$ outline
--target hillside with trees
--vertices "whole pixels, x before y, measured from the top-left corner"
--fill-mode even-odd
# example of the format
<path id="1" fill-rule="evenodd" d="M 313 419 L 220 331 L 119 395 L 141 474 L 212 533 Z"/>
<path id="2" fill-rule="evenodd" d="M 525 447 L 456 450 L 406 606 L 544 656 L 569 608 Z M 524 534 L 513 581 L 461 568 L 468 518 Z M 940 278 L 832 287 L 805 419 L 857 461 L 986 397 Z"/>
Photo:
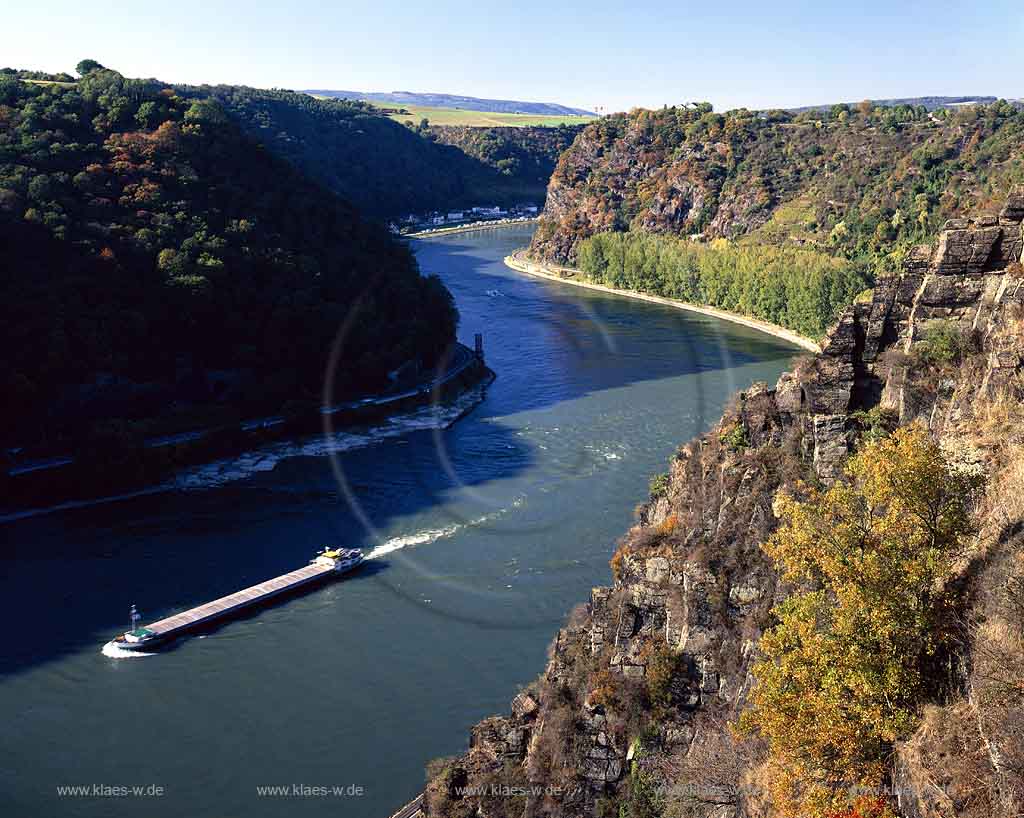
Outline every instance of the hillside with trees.
<path id="1" fill-rule="evenodd" d="M 487 112 L 520 113 L 547 115 L 572 115 L 593 116 L 592 112 L 555 103 L 548 103 L 513 100 L 485 99 L 468 96 L 439 93 L 423 93 L 403 91 L 385 92 L 368 92 L 319 89 L 305 92 L 326 97 L 353 100 L 365 100 L 391 106 L 408 105 L 413 106 L 452 108 Z"/>
<path id="2" fill-rule="evenodd" d="M 450 295 L 436 277 L 421 277 L 411 252 L 346 202 L 269 151 L 238 127 L 218 100 L 195 93 L 186 96 L 159 81 L 130 79 L 87 60 L 78 82 L 27 82 L 11 70 L 0 73 L 0 243 L 4 248 L 0 281 L 0 379 L 5 399 L 0 415 L 0 436 L 10 445 L 42 441 L 65 446 L 115 418 L 143 429 L 150 418 L 176 413 L 277 411 L 291 400 L 320 401 L 329 350 L 341 327 L 345 330 L 341 363 L 336 373 L 337 398 L 379 388 L 390 370 L 412 359 L 432 362 L 453 339 L 458 317 Z"/>
<path id="3" fill-rule="evenodd" d="M 542 201 L 550 172 L 561 150 L 571 141 L 562 129 L 526 128 L 527 133 L 515 136 L 504 133 L 507 129 L 469 129 L 472 133 L 447 134 L 449 129 L 431 128 L 426 120 L 408 127 L 393 121 L 369 103 L 343 99 L 319 99 L 302 93 L 235 86 L 203 86 L 175 89 L 189 99 L 215 99 L 244 132 L 375 219 L 393 219 L 411 213 L 487 204 L 512 205 L 527 199 Z"/>
<path id="4" fill-rule="evenodd" d="M 543 199 L 543 194 L 560 156 L 571 144 L 583 127 L 562 125 L 557 127 L 500 127 L 484 128 L 464 126 L 429 126 L 429 137 L 441 144 L 453 146 L 499 172 L 505 177 L 519 180 L 525 185 L 535 185 L 539 192 L 534 196 L 538 201 Z"/>
<path id="5" fill-rule="evenodd" d="M 888 107 L 909 106 L 914 108 L 922 106 L 929 111 L 947 109 L 966 104 L 990 104 L 998 101 L 998 97 L 983 95 L 964 96 L 930 96 L 877 99 L 868 100 L 873 107 Z M 786 109 L 794 113 L 810 111 L 829 112 L 835 105 L 844 103 L 830 103 L 825 104 L 802 106 Z M 846 107 L 851 108 L 856 107 L 857 102 L 846 102 Z M 1019 103 L 1018 99 L 1010 102 Z"/>
<path id="6" fill-rule="evenodd" d="M 533 255 L 562 262 L 574 261 L 581 241 L 597 233 L 629 230 L 686 237 L 806 246 L 830 255 L 867 260 L 882 269 L 894 269 L 907 248 L 932 237 L 947 219 L 989 207 L 1024 176 L 1024 110 L 1007 102 L 930 111 L 923 105 L 880 106 L 866 101 L 855 106 L 837 105 L 825 112 L 751 111 L 743 109 L 718 114 L 707 104 L 614 114 L 588 126 L 560 160 L 549 185 L 546 213 L 533 241 Z"/>

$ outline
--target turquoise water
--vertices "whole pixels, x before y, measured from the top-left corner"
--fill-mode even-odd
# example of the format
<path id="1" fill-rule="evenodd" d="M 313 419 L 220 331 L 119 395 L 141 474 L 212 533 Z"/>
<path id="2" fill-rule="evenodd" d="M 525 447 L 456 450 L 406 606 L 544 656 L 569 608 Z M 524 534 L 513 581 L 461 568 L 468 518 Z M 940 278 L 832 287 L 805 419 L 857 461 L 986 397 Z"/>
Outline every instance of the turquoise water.
<path id="1" fill-rule="evenodd" d="M 446 429 L 447 416 L 421 412 L 381 427 L 280 445 L 183 474 L 170 491 L 0 524 L 5 573 L 0 578 L 0 607 L 5 619 L 0 685 L 6 737 L 0 746 L 0 816 L 236 816 L 321 815 L 384 818 L 421 790 L 425 761 L 465 750 L 469 727 L 483 716 L 505 711 L 517 688 L 543 670 L 546 646 L 570 609 L 609 579 L 608 560 L 649 483 L 679 444 L 716 421 L 728 396 L 758 379 L 773 382 L 798 351 L 758 332 L 705 317 L 523 276 L 503 266 L 502 257 L 528 241 L 530 227 L 426 239 L 415 244 L 423 270 L 440 274 L 457 298 L 464 343 L 482 331 L 488 360 L 499 376 L 472 414 Z M 137 603 L 147 622 L 299 566 L 327 542 L 364 547 L 376 555 L 357 575 L 178 643 L 157 655 L 115 659 L 101 653 L 102 644 L 126 625 L 128 605 Z M 88 794 L 57 791 L 64 787 L 87 787 Z M 266 787 L 285 787 L 289 794 L 267 794 Z"/>

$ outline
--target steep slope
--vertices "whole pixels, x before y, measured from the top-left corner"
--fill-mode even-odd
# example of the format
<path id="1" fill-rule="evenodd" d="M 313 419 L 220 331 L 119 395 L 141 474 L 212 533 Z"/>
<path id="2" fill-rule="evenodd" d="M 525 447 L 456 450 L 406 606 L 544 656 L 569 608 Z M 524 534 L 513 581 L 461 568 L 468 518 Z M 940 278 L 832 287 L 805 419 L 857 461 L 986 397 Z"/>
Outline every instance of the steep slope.
<path id="1" fill-rule="evenodd" d="M 550 183 L 544 218 L 533 240 L 532 252 L 536 257 L 562 262 L 574 261 L 579 240 L 604 231 L 633 230 L 713 239 L 718 237 L 810 245 L 849 257 L 869 257 L 891 269 L 899 262 L 888 257 L 932 236 L 945 220 L 991 204 L 1009 184 L 1024 181 L 1024 112 L 1006 102 L 933 113 L 920 106 L 837 108 L 825 113 L 752 112 L 741 110 L 716 115 L 709 105 L 615 114 L 588 126 L 561 158 Z"/>
<path id="2" fill-rule="evenodd" d="M 583 126 L 562 126 L 554 128 L 542 127 L 504 127 L 482 128 L 463 126 L 431 126 L 430 135 L 438 143 L 457 147 L 466 154 L 495 169 L 506 177 L 518 179 L 535 186 L 541 192 L 536 199 L 541 200 L 560 156 L 572 143 Z"/>
<path id="3" fill-rule="evenodd" d="M 978 505 L 979 534 L 947 585 L 956 592 L 948 620 L 949 656 L 933 666 L 917 728 L 901 735 L 885 757 L 890 791 L 868 791 L 867 800 L 842 815 L 973 816 L 1017 816 L 1024 802 L 1024 726 L 1021 722 L 1024 606 L 1024 503 L 1023 365 L 1024 361 L 1023 193 L 1016 193 L 997 213 L 947 223 L 934 246 L 917 247 L 898 271 L 880 275 L 870 299 L 846 309 L 818 354 L 803 360 L 772 389 L 758 384 L 738 396 L 716 429 L 681 448 L 612 560 L 614 585 L 596 589 L 557 635 L 544 674 L 513 701 L 511 711 L 473 727 L 468 754 L 434 765 L 426 799 L 430 816 L 755 816 L 772 814 L 765 744 L 732 728 L 749 704 L 762 633 L 777 621 L 774 607 L 791 593 L 762 547 L 777 526 L 778 489 L 800 492 L 799 480 L 825 486 L 842 484 L 849 454 L 897 427 L 921 424 L 972 467 L 988 474 L 988 492 Z"/>
<path id="4" fill-rule="evenodd" d="M 529 161 L 501 168 L 474 153 L 462 150 L 461 140 L 437 139 L 431 130 L 421 131 L 396 123 L 369 104 L 347 100 L 321 100 L 301 93 L 234 86 L 179 87 L 178 91 L 187 97 L 216 99 L 247 134 L 368 214 L 375 219 L 396 219 L 409 213 L 485 204 L 514 204 L 526 198 L 542 199 L 547 178 L 541 180 Z M 542 134 L 547 129 L 530 129 L 528 134 L 515 138 L 520 142 Z M 500 136 L 498 142 L 509 143 L 509 136 Z M 480 129 L 481 140 L 491 129 Z"/>
<path id="5" fill-rule="evenodd" d="M 449 294 L 436 278 L 421 278 L 411 252 L 348 204 L 245 136 L 212 99 L 185 99 L 160 82 L 127 79 L 112 70 L 93 70 L 75 84 L 29 84 L 14 77 L 0 77 L 0 263 L 0 378 L 6 399 L 0 414 L 0 437 L 12 445 L 45 440 L 64 447 L 62 436 L 86 434 L 93 423 L 120 419 L 139 422 L 186 407 L 219 407 L 222 414 L 280 409 L 287 400 L 320 399 L 330 346 L 341 327 L 347 327 L 343 357 L 335 374 L 339 395 L 381 386 L 390 370 L 411 359 L 433 360 L 453 339 L 457 316 Z"/>

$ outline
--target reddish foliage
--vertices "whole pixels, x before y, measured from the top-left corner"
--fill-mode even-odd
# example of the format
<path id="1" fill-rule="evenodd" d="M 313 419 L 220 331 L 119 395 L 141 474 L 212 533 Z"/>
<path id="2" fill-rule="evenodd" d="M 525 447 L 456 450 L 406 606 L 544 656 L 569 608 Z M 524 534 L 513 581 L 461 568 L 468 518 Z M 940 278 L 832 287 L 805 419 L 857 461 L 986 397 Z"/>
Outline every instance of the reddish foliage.
<path id="1" fill-rule="evenodd" d="M 827 814 L 826 818 L 885 818 L 892 815 L 884 798 L 860 796 L 850 806 L 844 809 L 833 811 Z"/>

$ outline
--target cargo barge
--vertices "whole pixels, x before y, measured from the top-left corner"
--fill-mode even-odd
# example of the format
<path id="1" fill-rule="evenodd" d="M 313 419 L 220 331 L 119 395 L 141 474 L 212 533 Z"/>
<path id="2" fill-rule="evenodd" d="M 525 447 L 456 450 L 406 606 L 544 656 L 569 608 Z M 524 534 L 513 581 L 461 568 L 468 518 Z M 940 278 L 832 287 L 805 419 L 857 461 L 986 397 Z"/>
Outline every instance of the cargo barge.
<path id="1" fill-rule="evenodd" d="M 191 609 L 140 627 L 138 623 L 140 617 L 135 606 L 131 608 L 132 629 L 114 638 L 110 644 L 123 650 L 138 651 L 148 650 L 173 639 L 192 629 L 254 606 L 275 597 L 351 571 L 363 562 L 364 556 L 360 549 L 324 549 L 306 566 Z"/>

